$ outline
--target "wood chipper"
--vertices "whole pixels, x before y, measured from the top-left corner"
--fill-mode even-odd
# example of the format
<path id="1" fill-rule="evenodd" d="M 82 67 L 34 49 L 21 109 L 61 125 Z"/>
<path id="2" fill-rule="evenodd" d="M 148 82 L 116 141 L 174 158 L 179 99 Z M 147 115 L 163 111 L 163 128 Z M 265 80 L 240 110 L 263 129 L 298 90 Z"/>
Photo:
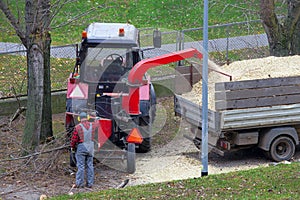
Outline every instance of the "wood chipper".
<path id="1" fill-rule="evenodd" d="M 151 148 L 151 125 L 155 116 L 155 111 L 156 97 L 153 85 L 151 84 L 150 79 L 146 74 L 148 69 L 156 66 L 173 62 L 197 55 L 202 55 L 194 49 L 187 51 L 179 52 L 142 60 L 143 51 L 140 47 L 139 42 L 139 30 L 130 24 L 112 23 L 92 23 L 82 34 L 82 41 L 78 50 L 76 64 L 73 71 L 68 79 L 66 111 L 66 129 L 70 137 L 76 123 L 78 123 L 77 117 L 82 110 L 89 113 L 92 118 L 100 123 L 100 128 L 96 140 L 98 152 L 109 142 L 113 144 L 120 149 L 124 151 L 125 156 L 121 156 L 127 159 L 127 169 L 128 173 L 135 173 L 135 152 L 148 152 Z M 155 29 L 153 41 L 156 47 L 160 47 L 160 33 Z"/>

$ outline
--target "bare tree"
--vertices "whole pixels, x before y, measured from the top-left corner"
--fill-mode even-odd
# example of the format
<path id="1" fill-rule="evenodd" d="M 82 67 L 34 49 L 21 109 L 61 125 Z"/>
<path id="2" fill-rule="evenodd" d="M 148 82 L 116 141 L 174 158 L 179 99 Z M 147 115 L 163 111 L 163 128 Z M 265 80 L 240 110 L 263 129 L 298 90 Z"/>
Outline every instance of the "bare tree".
<path id="1" fill-rule="evenodd" d="M 64 6 L 75 3 L 79 0 L 58 0 L 54 1 L 48 0 L 25 0 L 25 2 L 21 0 L 10 1 L 8 0 L 0 0 L 0 9 L 6 17 L 8 21 L 27 50 L 27 73 L 28 87 L 27 92 L 28 98 L 27 102 L 26 121 L 24 130 L 22 143 L 24 148 L 28 150 L 29 152 L 33 150 L 42 142 L 53 136 L 52 123 L 51 96 L 50 65 L 50 50 L 51 40 L 50 29 L 63 27 L 100 8 L 106 7 L 97 3 L 93 4 L 88 10 L 82 10 L 82 8 L 77 9 L 73 16 L 68 16 L 69 20 L 66 22 L 59 23 L 55 22 L 55 18 Z"/>
<path id="2" fill-rule="evenodd" d="M 282 2 L 286 4 L 286 11 L 284 16 L 279 17 L 276 13 L 276 0 L 260 0 L 260 16 L 262 20 L 263 25 L 269 41 L 270 54 L 274 56 L 300 55 L 300 0 L 289 0 Z"/>
<path id="3" fill-rule="evenodd" d="M 49 30 L 50 22 L 50 0 L 26 0 L 24 10 L 25 8 L 25 26 L 22 26 L 20 17 L 20 13 L 14 15 L 8 1 L 0 0 L 0 8 L 5 15 L 16 32 L 21 41 L 27 50 L 27 66 L 28 88 L 27 92 L 28 98 L 27 103 L 26 120 L 23 138 L 23 147 L 29 151 L 33 150 L 40 142 L 53 135 L 52 130 L 51 90 L 50 73 L 50 50 L 51 38 Z"/>

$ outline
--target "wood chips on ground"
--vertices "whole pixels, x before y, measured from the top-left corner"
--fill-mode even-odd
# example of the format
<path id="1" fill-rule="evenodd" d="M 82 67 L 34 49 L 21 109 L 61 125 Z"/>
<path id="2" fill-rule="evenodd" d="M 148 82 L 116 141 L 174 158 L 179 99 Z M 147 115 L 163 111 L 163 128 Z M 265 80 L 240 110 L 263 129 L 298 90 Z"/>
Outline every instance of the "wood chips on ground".
<path id="1" fill-rule="evenodd" d="M 279 57 L 270 56 L 270 57 L 239 61 L 234 62 L 228 65 L 219 66 L 213 63 L 209 62 L 209 67 L 230 75 L 232 76 L 232 81 L 250 80 L 280 77 L 296 76 L 300 75 L 300 56 L 296 55 L 295 56 Z M 210 71 L 208 78 L 208 108 L 214 110 L 215 106 L 214 103 L 215 83 L 220 82 L 226 82 L 230 81 L 229 77 L 223 75 L 214 71 Z M 192 91 L 188 93 L 181 95 L 187 98 L 196 103 L 201 104 L 202 100 L 202 81 L 200 81 L 194 85 Z"/>

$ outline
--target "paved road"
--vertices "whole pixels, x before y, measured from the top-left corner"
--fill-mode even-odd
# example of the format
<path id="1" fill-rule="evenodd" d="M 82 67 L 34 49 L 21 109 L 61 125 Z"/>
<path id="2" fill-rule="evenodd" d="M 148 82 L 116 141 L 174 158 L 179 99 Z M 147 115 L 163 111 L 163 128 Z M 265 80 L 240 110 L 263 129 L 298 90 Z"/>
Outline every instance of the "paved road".
<path id="1" fill-rule="evenodd" d="M 266 34 L 260 34 L 258 35 L 253 35 L 243 36 L 228 38 L 224 38 L 209 40 L 208 47 L 208 51 L 211 52 L 223 52 L 227 50 L 228 48 L 228 51 L 249 48 L 256 48 L 264 46 L 268 46 L 268 42 Z M 179 47 L 175 44 L 165 44 L 167 45 L 162 45 L 162 48 L 158 49 L 150 50 L 145 52 L 145 57 L 153 57 L 159 55 L 160 55 L 171 52 L 178 51 Z M 183 44 L 181 49 L 194 48 L 198 49 L 201 53 L 202 51 L 202 46 L 203 42 L 201 41 L 196 41 L 194 42 L 187 42 Z"/>
<path id="2" fill-rule="evenodd" d="M 208 45 L 209 52 L 220 52 L 228 50 L 235 50 L 247 48 L 255 48 L 269 45 L 268 44 L 267 38 L 266 34 L 261 34 L 257 35 L 253 35 L 243 36 L 228 38 L 224 38 L 209 40 L 209 47 Z M 51 56 L 58 58 L 75 58 L 76 54 L 75 53 L 76 49 L 75 45 L 68 45 L 64 46 L 56 46 L 51 48 Z M 178 44 L 164 44 L 160 49 L 156 49 L 150 50 L 144 52 L 145 57 L 152 57 L 179 50 Z M 26 51 L 23 45 L 20 44 L 0 42 L 0 54 L 9 52 Z M 194 42 L 187 42 L 182 45 L 182 49 L 195 48 L 202 52 L 202 41 L 196 41 Z"/>

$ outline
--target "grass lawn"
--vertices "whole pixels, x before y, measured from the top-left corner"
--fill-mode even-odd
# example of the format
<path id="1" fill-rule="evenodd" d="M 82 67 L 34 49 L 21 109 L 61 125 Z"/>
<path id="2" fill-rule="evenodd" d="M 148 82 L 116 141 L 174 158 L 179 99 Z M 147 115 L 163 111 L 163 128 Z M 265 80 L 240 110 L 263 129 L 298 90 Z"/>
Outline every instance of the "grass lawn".
<path id="1" fill-rule="evenodd" d="M 176 181 L 154 184 L 150 184 L 132 187 L 128 187 L 124 189 L 116 189 L 100 191 L 98 192 L 77 194 L 73 196 L 65 195 L 52 198 L 54 200 L 81 199 L 97 200 L 100 199 L 111 199 L 125 200 L 129 199 L 133 200 L 150 199 L 192 199 L 190 200 L 199 199 L 274 199 L 299 199 L 300 197 L 299 187 L 300 181 L 300 162 L 289 164 L 281 164 L 274 166 L 259 168 L 245 171 L 241 171 L 224 174 L 210 175 L 200 178 Z"/>
<path id="2" fill-rule="evenodd" d="M 150 1 L 146 0 L 131 0 L 127 1 L 119 0 L 112 1 L 96 0 L 78 1 L 66 4 L 56 16 L 53 20 L 51 26 L 52 45 L 62 45 L 80 43 L 81 32 L 92 22 L 125 22 L 129 21 L 139 28 L 153 27 L 165 30 L 179 30 L 198 27 L 201 27 L 203 23 L 203 1 L 181 0 L 154 0 Z M 258 18 L 257 9 L 258 0 L 251 1 L 251 9 L 249 9 L 250 2 L 232 0 L 226 1 L 216 0 L 209 2 L 209 24 L 212 25 L 249 20 Z M 17 94 L 24 94 L 27 88 L 26 71 L 26 58 L 10 55 L 1 55 L 0 74 L 1 91 L 6 96 L 13 96 L 12 85 L 15 89 Z M 51 80 L 53 90 L 64 89 L 66 85 L 66 79 L 73 68 L 76 60 L 58 59 L 51 59 Z M 8 24 L 6 20 L 0 20 L 0 27 L 3 34 L 0 35 L 0 42 L 19 42 L 12 27 Z M 209 38 L 216 38 L 225 37 L 226 29 L 211 29 Z M 199 40 L 202 38 L 201 31 L 191 32 L 186 35 L 186 43 L 190 40 Z M 176 43 L 176 34 L 170 36 L 168 35 L 163 38 L 164 43 Z M 216 60 L 224 61 L 225 53 L 219 53 L 219 54 L 211 55 Z M 150 71 L 151 75 L 164 73 L 161 67 L 154 70 Z M 17 4 L 11 3 L 15 8 L 22 10 L 22 3 Z M 247 34 L 247 32 L 243 33 L 237 27 L 235 35 L 240 35 Z M 5 19 L 3 13 L 0 13 L 0 18 Z M 77 17 L 83 13 L 87 14 L 81 17 Z M 20 21 L 25 20 L 21 18 Z M 250 27 L 254 29 L 257 27 Z M 171 42 L 166 40 L 173 40 Z"/>
<path id="3" fill-rule="evenodd" d="M 27 88 L 27 71 L 26 58 L 25 56 L 9 55 L 0 55 L 2 61 L 0 64 L 0 90 L 4 96 L 14 96 L 14 92 L 17 94 L 26 94 Z M 67 78 L 72 71 L 75 61 L 70 59 L 55 58 L 51 58 L 51 86 L 52 90 L 57 90 L 66 88 L 67 84 Z"/>
<path id="4" fill-rule="evenodd" d="M 145 28 L 149 27 L 162 28 L 173 30 L 179 30 L 198 27 L 202 27 L 203 23 L 203 1 L 185 0 L 126 0 L 128 1 L 120 0 L 111 1 L 99 0 L 93 0 L 81 1 L 79 0 L 72 3 L 66 4 L 53 20 L 51 25 L 52 45 L 60 45 L 78 43 L 80 40 L 82 30 L 89 24 L 93 22 L 125 22 L 129 21 L 139 28 Z M 209 1 L 209 25 L 223 24 L 226 23 L 246 21 L 260 18 L 257 15 L 259 0 L 247 1 L 228 0 L 226 1 L 219 0 Z M 18 38 L 14 36 L 15 32 L 8 24 L 6 20 L 0 20 L 0 26 L 3 33 L 0 36 L 0 41 L 5 42 L 19 42 Z M 0 13 L 0 18 L 5 19 L 2 13 Z M 212 33 L 214 37 L 218 37 L 217 33 Z M 23 4 L 20 2 L 18 8 Z M 20 18 L 21 22 L 25 19 Z M 78 17 L 84 13 L 84 16 Z"/>

